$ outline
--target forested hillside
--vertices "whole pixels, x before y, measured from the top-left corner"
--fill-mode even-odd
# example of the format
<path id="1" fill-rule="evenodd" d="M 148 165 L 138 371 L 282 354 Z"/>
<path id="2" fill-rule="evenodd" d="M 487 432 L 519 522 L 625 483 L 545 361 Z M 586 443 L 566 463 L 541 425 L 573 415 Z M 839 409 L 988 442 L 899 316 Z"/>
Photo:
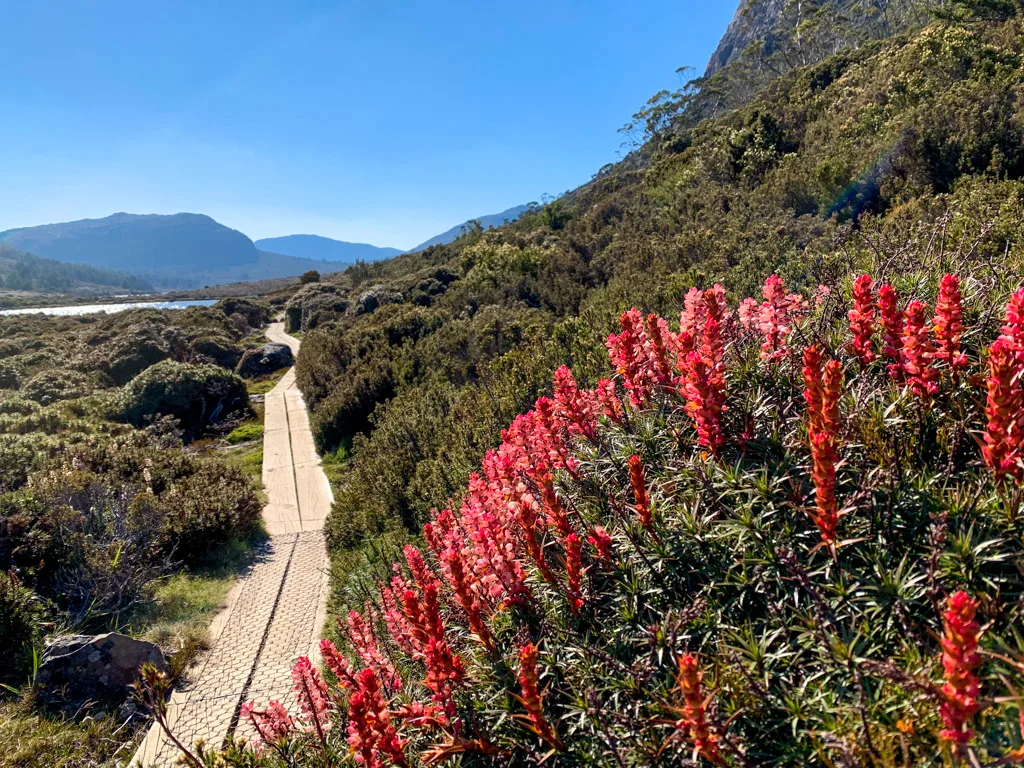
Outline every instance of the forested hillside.
<path id="1" fill-rule="evenodd" d="M 912 36 L 864 46 L 780 77 L 742 108 L 690 128 L 663 127 L 629 161 L 603 170 L 591 183 L 509 226 L 378 264 L 361 266 L 296 293 L 288 310 L 292 324 L 308 331 L 298 363 L 299 380 L 314 414 L 314 428 L 324 451 L 353 446 L 352 473 L 338 500 L 333 532 L 339 545 L 399 524 L 413 532 L 456 491 L 501 428 L 547 387 L 551 370 L 566 362 L 586 384 L 608 373 L 602 343 L 618 315 L 632 304 L 668 315 L 679 312 L 687 288 L 721 282 L 732 296 L 755 295 L 766 276 L 775 273 L 809 296 L 819 283 L 839 288 L 853 269 L 867 267 L 911 293 L 938 279 L 933 268 L 962 258 L 997 259 L 1010 277 L 1018 266 L 1022 199 L 1021 24 L 1016 17 L 1004 22 L 934 23 Z"/>
<path id="2" fill-rule="evenodd" d="M 96 268 L 85 265 L 62 262 L 22 252 L 0 245 L 0 288 L 9 291 L 90 295 L 100 295 L 115 292 L 144 292 L 153 290 L 152 285 L 145 280 L 129 274 Z"/>
<path id="3" fill-rule="evenodd" d="M 203 758 L 211 766 L 362 764 L 855 766 L 1010 765 L 1024 758 L 1020 484 L 1024 478 L 1024 251 L 1024 7 L 1016 0 L 965 0 L 949 3 L 776 3 L 761 54 L 740 57 L 676 95 L 658 95 L 638 117 L 643 145 L 584 186 L 507 226 L 309 283 L 290 296 L 288 325 L 305 334 L 296 369 L 320 448 L 348 461 L 329 521 L 338 632 L 320 645 L 331 686 L 304 657 L 295 665 L 296 716 L 272 701 L 247 704 L 241 711 L 259 735 L 256 751 L 240 744 Z"/>

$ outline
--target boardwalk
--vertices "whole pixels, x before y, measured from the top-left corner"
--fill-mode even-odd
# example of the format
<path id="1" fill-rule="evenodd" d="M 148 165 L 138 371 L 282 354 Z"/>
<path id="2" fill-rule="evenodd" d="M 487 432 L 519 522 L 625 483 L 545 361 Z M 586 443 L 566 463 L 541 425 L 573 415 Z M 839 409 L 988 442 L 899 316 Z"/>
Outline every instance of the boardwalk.
<path id="1" fill-rule="evenodd" d="M 292 707 L 290 668 L 300 655 L 315 655 L 326 609 L 328 564 L 321 528 L 332 502 L 331 490 L 316 453 L 302 396 L 295 384 L 295 372 L 292 368 L 266 397 L 263 478 L 268 500 L 263 516 L 270 539 L 232 591 L 225 609 L 216 617 L 210 630 L 213 646 L 192 674 L 192 684 L 174 694 L 168 717 L 178 738 L 187 745 L 201 739 L 209 745 L 218 745 L 231 735 L 249 735 L 245 724 L 238 721 L 238 708 L 249 699 L 261 704 L 275 698 Z M 171 766 L 178 754 L 154 724 L 132 761 L 137 766 Z M 285 334 L 281 323 L 274 323 L 267 332 L 268 339 L 298 349 L 299 341 Z"/>

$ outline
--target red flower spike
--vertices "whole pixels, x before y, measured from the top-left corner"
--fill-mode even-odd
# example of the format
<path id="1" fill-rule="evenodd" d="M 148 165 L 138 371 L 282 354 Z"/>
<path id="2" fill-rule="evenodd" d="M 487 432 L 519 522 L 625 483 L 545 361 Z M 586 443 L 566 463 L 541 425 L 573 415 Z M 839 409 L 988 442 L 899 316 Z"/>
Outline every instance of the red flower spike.
<path id="1" fill-rule="evenodd" d="M 980 708 L 979 700 L 980 686 L 975 670 L 980 664 L 980 657 L 977 652 L 981 628 L 975 619 L 978 603 L 966 593 L 960 590 L 949 598 L 944 616 L 944 634 L 941 640 L 945 683 L 942 687 L 943 701 L 940 707 L 940 714 L 946 727 L 941 733 L 942 738 L 958 744 L 965 744 L 973 738 L 974 732 L 969 725 Z"/>
<path id="2" fill-rule="evenodd" d="M 329 639 L 322 639 L 319 644 L 320 652 L 326 666 L 337 679 L 342 687 L 347 689 L 355 685 L 355 677 L 353 665 L 345 656 L 341 654 L 335 645 Z"/>
<path id="3" fill-rule="evenodd" d="M 651 396 L 651 386 L 649 364 L 647 353 L 648 341 L 640 311 L 634 308 L 623 314 L 620 318 L 621 334 L 611 334 L 606 343 L 611 361 L 621 376 L 633 406 L 639 408 L 646 404 Z"/>
<path id="4" fill-rule="evenodd" d="M 281 744 L 295 732 L 295 722 L 280 701 L 269 701 L 266 710 L 256 710 L 252 701 L 248 702 L 241 707 L 239 715 L 242 720 L 247 720 L 251 725 L 256 733 L 254 745 L 259 755 L 263 744 Z"/>
<path id="5" fill-rule="evenodd" d="M 616 390 L 615 382 L 609 379 L 604 379 L 599 381 L 594 394 L 605 416 L 616 424 L 621 424 L 624 418 L 624 414 L 622 404 L 617 395 Z"/>
<path id="6" fill-rule="evenodd" d="M 812 461 L 812 475 L 815 487 L 815 497 L 816 509 L 812 516 L 819 530 L 824 543 L 829 544 L 836 540 L 838 521 L 838 505 L 834 494 L 838 456 L 839 409 L 838 404 L 841 392 L 843 374 L 841 363 L 833 360 L 825 362 L 820 348 L 813 346 L 805 348 L 803 358 L 804 398 L 808 405 L 808 421 L 807 425 Z"/>
<path id="7" fill-rule="evenodd" d="M 927 405 L 931 399 L 938 391 L 938 371 L 934 368 L 935 348 L 928 335 L 927 318 L 927 306 L 922 302 L 916 300 L 909 302 L 904 315 L 903 342 L 902 353 L 903 367 L 907 381 L 916 395 Z"/>
<path id="8" fill-rule="evenodd" d="M 592 532 L 588 537 L 587 541 L 597 550 L 598 557 L 607 561 L 611 560 L 613 552 L 613 542 L 610 536 L 602 526 L 595 526 Z"/>
<path id="9" fill-rule="evenodd" d="M 648 493 L 646 488 L 645 471 L 642 461 L 638 455 L 632 455 L 628 461 L 629 477 L 633 492 L 636 513 L 644 528 L 651 531 L 653 524 L 653 517 Z"/>
<path id="10" fill-rule="evenodd" d="M 399 691 L 402 686 L 402 681 L 396 669 L 380 650 L 372 628 L 360 613 L 353 610 L 349 612 L 344 624 L 338 619 L 339 627 L 346 635 L 353 648 L 365 665 L 377 674 L 382 684 Z"/>
<path id="11" fill-rule="evenodd" d="M 647 333 L 650 344 L 649 354 L 650 360 L 650 376 L 656 384 L 664 388 L 673 388 L 675 384 L 669 346 L 675 344 L 675 338 L 669 331 L 666 321 L 657 315 L 652 313 L 647 316 Z"/>
<path id="12" fill-rule="evenodd" d="M 528 643 L 520 647 L 519 652 L 520 667 L 518 674 L 518 678 L 522 691 L 520 700 L 527 712 L 527 719 L 533 731 L 544 741 L 555 749 L 564 750 L 563 746 L 557 735 L 545 717 L 543 709 L 543 699 L 539 690 L 537 665 L 538 655 L 538 650 L 535 645 Z"/>
<path id="13" fill-rule="evenodd" d="M 568 601 L 574 616 L 578 615 L 584 604 L 582 589 L 582 541 L 576 533 L 571 533 L 562 541 L 565 551 L 566 567 L 568 582 Z"/>
<path id="14" fill-rule="evenodd" d="M 933 322 L 933 330 L 936 340 L 936 348 L 935 359 L 942 361 L 955 373 L 968 365 L 967 357 L 960 351 L 963 328 L 962 321 L 962 297 L 958 276 L 946 273 L 940 281 L 939 292 L 936 304 L 936 312 Z"/>
<path id="15" fill-rule="evenodd" d="M 571 434 L 581 434 L 593 442 L 597 437 L 597 425 L 598 403 L 594 393 L 579 390 L 570 368 L 563 365 L 554 374 L 554 399 L 556 416 Z"/>
<path id="16" fill-rule="evenodd" d="M 875 327 L 875 313 L 874 282 L 869 274 L 862 274 L 856 278 L 853 284 L 853 308 L 848 314 L 849 325 L 853 337 L 852 346 L 862 366 L 867 366 L 877 358 L 874 348 L 873 338 Z"/>
<path id="17" fill-rule="evenodd" d="M 706 700 L 702 685 L 703 675 L 696 657 L 690 654 L 684 654 L 678 658 L 677 683 L 683 698 L 682 719 L 678 721 L 677 728 L 683 731 L 694 747 L 694 756 L 699 755 L 712 764 L 723 766 L 724 762 L 718 746 L 719 738 L 709 727 L 706 717 Z"/>
<path id="18" fill-rule="evenodd" d="M 1024 288 L 1019 288 L 1011 297 L 1008 302 L 1005 313 L 1005 324 L 1001 330 L 1002 335 L 1014 341 L 1020 347 L 1024 346 Z"/>
<path id="19" fill-rule="evenodd" d="M 301 655 L 294 665 L 291 674 L 294 692 L 305 720 L 323 741 L 325 732 L 330 726 L 329 713 L 329 693 L 326 685 L 320 673 L 312 664 L 309 658 Z"/>
<path id="20" fill-rule="evenodd" d="M 1024 388 L 1020 382 L 1024 367 L 1020 350 L 1010 338 L 1002 336 L 989 348 L 989 374 L 987 380 L 987 399 L 986 408 L 987 424 L 983 439 L 982 453 L 985 461 L 999 479 L 1008 476 L 1020 483 L 1024 478 L 1024 426 L 1021 415 L 1024 408 Z"/>
<path id="21" fill-rule="evenodd" d="M 355 762 L 365 768 L 383 768 L 387 765 L 408 766 L 404 753 L 405 741 L 400 738 L 392 720 L 392 716 L 380 691 L 376 677 L 372 670 L 366 669 L 358 674 L 356 690 L 349 697 L 349 717 L 347 741 L 354 756 Z"/>
<path id="22" fill-rule="evenodd" d="M 717 456 L 725 440 L 721 427 L 721 413 L 724 409 L 725 394 L 723 390 L 724 383 L 715 369 L 711 368 L 698 352 L 691 352 L 686 358 L 684 371 L 683 392 L 686 402 L 685 410 L 693 421 L 698 435 L 698 442 Z"/>
<path id="23" fill-rule="evenodd" d="M 898 305 L 898 295 L 890 284 L 884 284 L 878 288 L 878 305 L 880 318 L 883 330 L 882 349 L 882 355 L 892 362 L 888 366 L 888 375 L 895 381 L 902 382 L 904 378 L 903 355 L 902 356 L 904 316 Z"/>
<path id="24" fill-rule="evenodd" d="M 760 305 L 758 312 L 757 326 L 763 338 L 761 349 L 761 360 L 772 361 L 785 357 L 788 353 L 788 340 L 793 330 L 794 324 L 807 313 L 807 302 L 796 294 L 786 294 L 784 283 L 777 275 L 772 275 L 766 281 L 762 290 L 765 301 Z"/>

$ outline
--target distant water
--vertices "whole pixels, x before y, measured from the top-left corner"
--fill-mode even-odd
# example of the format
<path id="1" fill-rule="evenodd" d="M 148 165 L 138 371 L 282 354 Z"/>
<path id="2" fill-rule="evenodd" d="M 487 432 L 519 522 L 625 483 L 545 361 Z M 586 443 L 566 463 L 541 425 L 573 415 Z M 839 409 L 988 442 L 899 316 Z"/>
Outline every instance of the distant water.
<path id="1" fill-rule="evenodd" d="M 31 314 L 41 314 L 59 316 L 70 316 L 97 313 L 115 313 L 131 309 L 140 308 L 167 309 L 181 309 L 192 306 L 211 306 L 217 302 L 214 300 L 190 300 L 186 301 L 135 302 L 55 307 L 27 308 L 0 310 L 0 316 Z"/>

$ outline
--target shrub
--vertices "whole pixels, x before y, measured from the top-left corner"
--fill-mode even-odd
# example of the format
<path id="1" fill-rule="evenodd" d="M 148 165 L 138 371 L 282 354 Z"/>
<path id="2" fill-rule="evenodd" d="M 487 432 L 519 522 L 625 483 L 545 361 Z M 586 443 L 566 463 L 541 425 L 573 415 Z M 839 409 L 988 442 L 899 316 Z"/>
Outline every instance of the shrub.
<path id="1" fill-rule="evenodd" d="M 215 546 L 248 536 L 259 521 L 262 507 L 249 480 L 241 471 L 222 463 L 203 462 L 193 473 L 176 481 L 158 500 L 166 516 L 160 540 L 165 551 L 189 564 L 196 564 Z"/>
<path id="2" fill-rule="evenodd" d="M 22 683 L 31 671 L 33 654 L 41 640 L 41 624 L 45 615 L 43 602 L 33 591 L 23 586 L 13 571 L 0 572 L 0 643 L 5 650 L 5 662 L 0 668 L 0 684 L 11 686 Z"/>
<path id="3" fill-rule="evenodd" d="M 582 390 L 567 367 L 556 372 L 554 391 L 510 425 L 455 505 L 436 512 L 423 532 L 426 548 L 405 547 L 403 562 L 381 572 L 375 600 L 360 583 L 347 593 L 352 611 L 338 619 L 345 654 L 325 639 L 321 655 L 340 686 L 333 691 L 304 658 L 293 671 L 300 714 L 294 721 L 249 703 L 242 712 L 262 736 L 264 762 L 312 765 L 354 750 L 367 765 L 430 763 L 447 757 L 478 765 L 689 765 L 915 765 L 945 763 L 1007 764 L 1020 755 L 1019 687 L 1024 681 L 1024 651 L 1018 631 L 1024 582 L 1016 564 L 1024 558 L 1019 511 L 1024 445 L 1018 417 L 1024 394 L 1024 288 L 1009 303 L 1001 330 L 990 321 L 981 282 L 961 281 L 973 307 L 944 281 L 936 321 L 923 333 L 916 326 L 924 289 L 897 301 L 910 320 L 902 334 L 904 367 L 892 367 L 884 357 L 862 363 L 866 343 L 880 347 L 882 327 L 867 333 L 864 296 L 854 325 L 861 349 L 853 348 L 837 285 L 808 319 L 801 300 L 774 277 L 736 323 L 717 289 L 692 294 L 677 334 L 658 315 L 627 311 L 607 345 L 618 375 Z M 244 765 L 254 757 L 230 749 L 209 759 Z M 970 436 L 981 425 L 983 451 Z"/>
<path id="4" fill-rule="evenodd" d="M 210 363 L 224 368 L 233 369 L 238 365 L 243 353 L 241 347 L 226 336 L 205 336 L 193 341 L 190 346 L 188 356 L 189 361 L 195 363 Z"/>
<path id="5" fill-rule="evenodd" d="M 299 279 L 301 284 L 304 285 L 312 283 L 320 283 L 320 273 L 315 270 L 309 270 L 301 275 Z"/>
<path id="6" fill-rule="evenodd" d="M 96 387 L 87 375 L 74 370 L 60 369 L 54 369 L 41 372 L 29 379 L 21 389 L 22 396 L 43 405 L 65 400 L 79 398 L 91 393 Z"/>
<path id="7" fill-rule="evenodd" d="M 231 415 L 248 411 L 248 395 L 243 381 L 232 373 L 211 365 L 190 365 L 168 360 L 151 367 L 131 381 L 123 390 L 120 407 L 120 416 L 124 421 L 141 426 L 161 416 L 171 416 L 177 418 L 186 434 L 195 435 Z"/>
<path id="8" fill-rule="evenodd" d="M 20 384 L 20 378 L 16 369 L 8 365 L 0 366 L 0 389 L 4 389 L 15 390 L 19 388 Z"/>
<path id="9" fill-rule="evenodd" d="M 227 298 L 219 301 L 213 306 L 214 310 L 219 310 L 229 317 L 239 317 L 243 319 L 246 326 L 253 329 L 261 328 L 269 322 L 271 317 L 270 308 L 264 302 L 241 298 Z"/>

